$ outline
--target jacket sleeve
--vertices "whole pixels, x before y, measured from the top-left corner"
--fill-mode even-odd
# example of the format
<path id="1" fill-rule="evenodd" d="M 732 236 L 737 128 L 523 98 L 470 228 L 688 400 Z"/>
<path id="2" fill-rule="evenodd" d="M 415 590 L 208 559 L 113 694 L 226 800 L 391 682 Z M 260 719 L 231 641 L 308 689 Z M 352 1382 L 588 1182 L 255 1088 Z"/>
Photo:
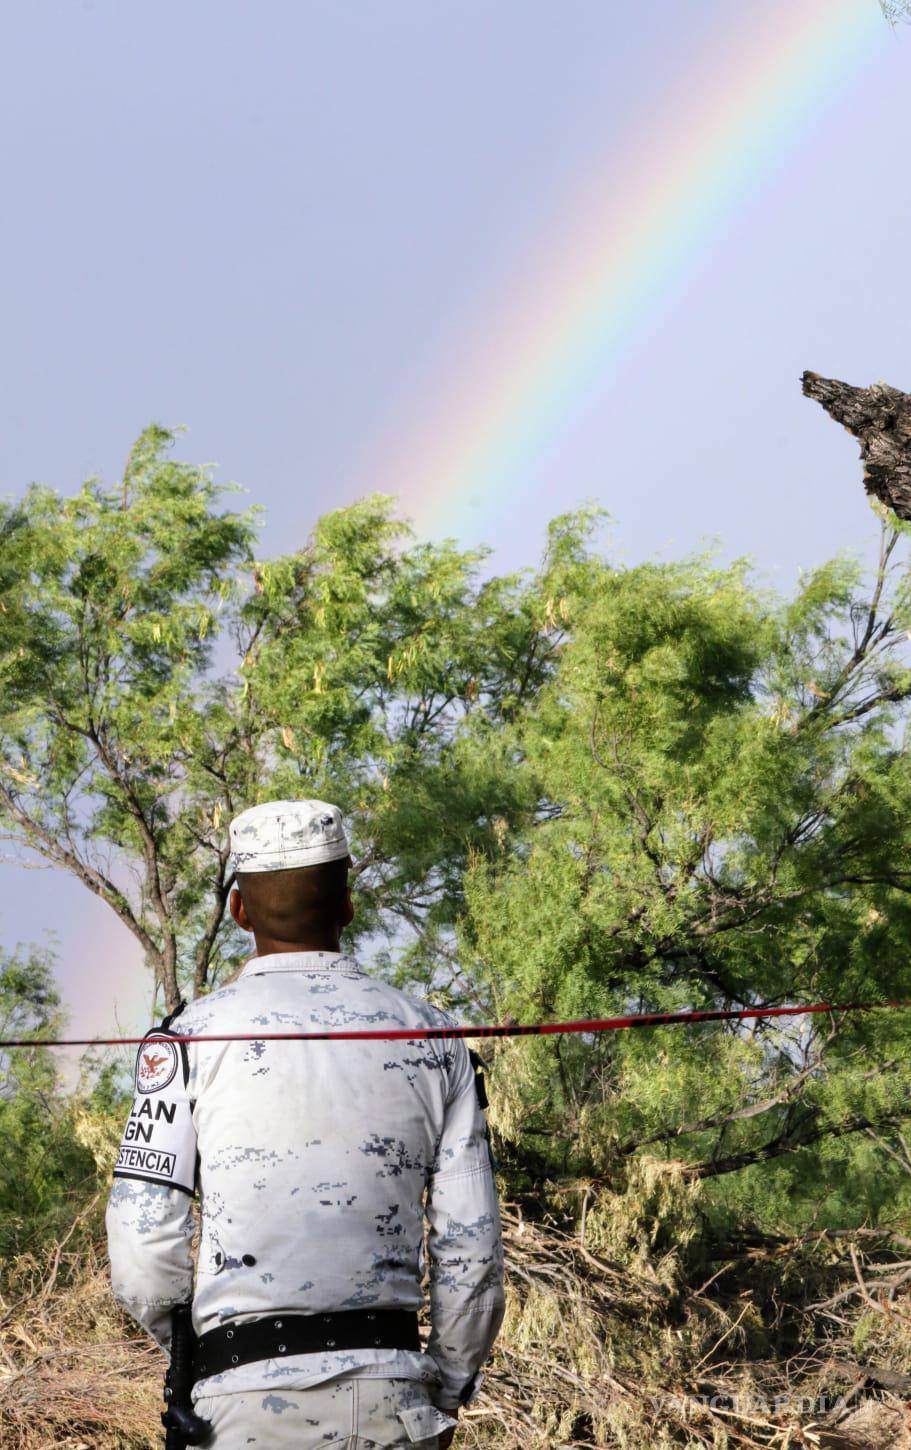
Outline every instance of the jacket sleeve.
<path id="1" fill-rule="evenodd" d="M 192 1239 L 195 1226 L 191 1207 L 196 1175 L 196 1138 L 191 1101 L 187 1093 L 188 1068 L 187 1045 L 158 1033 L 145 1038 L 137 1056 L 134 1096 L 120 1147 L 105 1217 L 113 1294 L 118 1303 L 164 1348 L 170 1346 L 170 1307 L 191 1300 L 193 1280 Z"/>
<path id="2" fill-rule="evenodd" d="M 444 1124 L 428 1185 L 426 1207 L 431 1331 L 426 1351 L 438 1365 L 443 1380 L 434 1400 L 440 1409 L 451 1409 L 474 1398 L 480 1384 L 479 1367 L 487 1360 L 504 1316 L 503 1255 L 499 1209 L 493 1166 L 471 1060 L 463 1039 L 456 1039 Z"/>

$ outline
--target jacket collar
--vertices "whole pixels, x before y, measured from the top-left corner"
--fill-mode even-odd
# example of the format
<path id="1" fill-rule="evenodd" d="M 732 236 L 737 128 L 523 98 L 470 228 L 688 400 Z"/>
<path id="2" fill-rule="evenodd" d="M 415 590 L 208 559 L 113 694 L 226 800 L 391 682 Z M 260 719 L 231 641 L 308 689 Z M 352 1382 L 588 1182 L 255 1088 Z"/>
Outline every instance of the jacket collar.
<path id="1" fill-rule="evenodd" d="M 239 977 L 254 976 L 270 973 L 287 972 L 328 971 L 343 969 L 350 971 L 360 971 L 356 959 L 348 953 L 325 951 L 275 953 L 252 957 L 243 965 Z"/>

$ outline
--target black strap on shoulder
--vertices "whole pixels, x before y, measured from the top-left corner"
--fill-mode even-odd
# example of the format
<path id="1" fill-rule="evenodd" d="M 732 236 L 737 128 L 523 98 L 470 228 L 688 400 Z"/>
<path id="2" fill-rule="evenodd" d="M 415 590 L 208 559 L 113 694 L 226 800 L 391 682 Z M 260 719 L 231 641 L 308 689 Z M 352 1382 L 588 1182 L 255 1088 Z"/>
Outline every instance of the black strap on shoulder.
<path id="1" fill-rule="evenodd" d="M 475 1073 L 475 1088 L 479 1106 L 482 1111 L 489 1107 L 489 1102 L 484 1077 L 484 1063 L 482 1058 L 476 1050 L 469 1048 L 469 1057 Z"/>
<path id="2" fill-rule="evenodd" d="M 184 1083 L 185 1088 L 189 1080 L 189 1061 L 187 1045 L 179 1035 L 172 1030 L 171 1024 L 185 1009 L 187 1005 L 186 1000 L 180 998 L 177 1007 L 163 1018 L 159 1026 L 150 1030 L 146 1035 L 153 1037 L 159 1034 L 170 1036 L 177 1042 L 180 1052 Z"/>
<path id="3" fill-rule="evenodd" d="M 480 1111 L 484 1112 L 489 1107 L 489 1099 L 487 1094 L 484 1076 L 484 1063 L 480 1053 L 469 1047 L 469 1055 L 474 1071 L 475 1090 Z M 499 1165 L 491 1147 L 489 1127 L 485 1119 L 484 1126 L 484 1134 L 487 1144 L 489 1158 L 492 1170 L 497 1172 Z"/>
<path id="4" fill-rule="evenodd" d="M 176 1009 L 164 1018 L 156 1031 L 164 1032 L 168 1032 L 174 1019 L 183 1012 L 186 1006 L 185 1000 L 181 998 Z"/>

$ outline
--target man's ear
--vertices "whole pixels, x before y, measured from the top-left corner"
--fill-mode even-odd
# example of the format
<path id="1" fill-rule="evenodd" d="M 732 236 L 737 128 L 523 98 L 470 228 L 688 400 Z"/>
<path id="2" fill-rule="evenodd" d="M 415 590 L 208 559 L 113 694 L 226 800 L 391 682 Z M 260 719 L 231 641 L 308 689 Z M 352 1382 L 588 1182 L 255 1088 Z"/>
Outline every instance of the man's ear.
<path id="1" fill-rule="evenodd" d="M 229 909 L 234 920 L 244 931 L 253 932 L 253 927 L 247 915 L 239 889 L 235 886 L 231 891 L 229 897 Z"/>

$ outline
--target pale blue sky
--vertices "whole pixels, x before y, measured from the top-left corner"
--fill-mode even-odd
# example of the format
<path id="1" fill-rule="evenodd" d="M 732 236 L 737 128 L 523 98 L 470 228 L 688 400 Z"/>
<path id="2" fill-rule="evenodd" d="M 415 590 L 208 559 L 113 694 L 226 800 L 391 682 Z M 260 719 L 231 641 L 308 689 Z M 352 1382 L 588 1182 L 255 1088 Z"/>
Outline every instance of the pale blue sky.
<path id="1" fill-rule="evenodd" d="M 3 203 L 0 380 L 0 493 L 16 494 L 32 479 L 70 490 L 91 472 L 113 477 L 145 422 L 188 423 L 180 456 L 211 462 L 268 508 L 264 550 L 292 548 L 320 513 L 369 491 L 388 466 L 390 441 L 413 434 L 424 406 L 446 409 L 454 358 L 472 362 L 470 346 L 579 185 L 629 142 L 659 99 L 738 16 L 732 0 L 653 0 L 646 6 L 590 0 L 372 4 L 157 0 L 155 5 L 33 0 L 5 11 L 0 59 Z M 799 394 L 802 369 L 911 387 L 911 181 L 908 170 L 911 28 L 887 30 L 881 47 L 807 117 L 737 211 L 710 238 L 670 304 L 642 328 L 623 361 L 516 490 L 480 502 L 460 537 L 495 545 L 494 568 L 509 569 L 535 560 L 549 515 L 593 496 L 616 518 L 616 552 L 627 560 L 683 552 L 717 535 L 725 555 L 751 553 L 768 580 L 788 589 L 798 570 L 841 548 L 868 549 L 876 530 L 862 493 L 855 445 Z M 10 944 L 58 932 L 61 981 L 80 1032 L 145 1024 L 132 940 L 90 895 L 59 873 L 0 866 L 0 941 Z M 443 517 L 420 515 L 421 479 L 405 479 L 402 488 L 425 532 Z"/>

